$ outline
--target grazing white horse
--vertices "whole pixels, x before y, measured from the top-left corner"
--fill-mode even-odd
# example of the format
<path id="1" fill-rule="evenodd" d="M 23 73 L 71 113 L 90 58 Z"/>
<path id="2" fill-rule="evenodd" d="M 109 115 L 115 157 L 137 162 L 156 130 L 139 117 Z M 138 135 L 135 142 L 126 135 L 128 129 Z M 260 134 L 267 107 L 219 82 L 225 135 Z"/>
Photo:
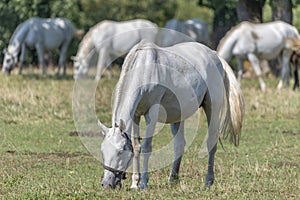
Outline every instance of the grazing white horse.
<path id="1" fill-rule="evenodd" d="M 78 49 L 76 56 L 72 58 L 74 61 L 74 79 L 78 79 L 87 74 L 91 58 L 96 52 L 98 55 L 97 70 L 96 79 L 101 79 L 101 74 L 105 68 L 109 66 L 113 60 L 123 55 L 128 52 L 131 48 L 143 39 L 147 39 L 154 42 L 157 32 L 157 25 L 147 20 L 140 19 L 118 22 L 106 20 L 99 23 L 92 27 L 84 37 L 81 42 Z"/>
<path id="2" fill-rule="evenodd" d="M 5 52 L 2 71 L 9 74 L 18 61 L 18 55 L 21 49 L 19 72 L 20 75 L 22 72 L 22 68 L 25 56 L 26 48 L 28 47 L 32 48 L 33 47 L 37 49 L 38 55 L 39 64 L 43 74 L 45 73 L 44 52 L 46 50 L 59 50 L 59 58 L 57 74 L 59 73 L 61 66 L 63 66 L 63 74 L 66 75 L 66 55 L 68 47 L 72 39 L 74 34 L 77 32 L 73 25 L 69 20 L 62 18 L 50 18 L 46 19 L 42 18 L 34 17 L 27 20 L 18 26 L 15 31 L 10 41 L 8 48 Z"/>
<path id="3" fill-rule="evenodd" d="M 241 81 L 243 70 L 243 61 L 248 58 L 259 80 L 261 89 L 264 91 L 266 86 L 262 78 L 262 74 L 260 66 L 260 60 L 268 60 L 280 57 L 282 67 L 281 80 L 278 85 L 278 89 L 282 88 L 284 79 L 289 85 L 289 61 L 293 51 L 298 48 L 300 36 L 296 28 L 291 25 L 281 21 L 258 24 L 253 24 L 249 22 L 243 22 L 233 28 L 223 37 L 217 49 L 218 54 L 228 62 L 232 56 L 236 56 L 238 60 L 238 80 Z"/>
<path id="4" fill-rule="evenodd" d="M 180 21 L 176 19 L 170 19 L 166 24 L 164 28 L 166 28 L 160 31 L 158 35 L 157 42 L 159 46 L 166 47 L 174 45 L 183 42 L 188 42 L 195 41 L 204 44 L 208 44 L 209 38 L 209 33 L 207 24 L 203 21 L 199 19 L 191 19 L 184 21 Z M 179 32 L 189 37 L 185 37 L 180 34 L 177 33 Z M 171 29 L 169 30 L 164 30 L 166 29 Z M 173 30 L 175 31 L 170 31 Z"/>
<path id="5" fill-rule="evenodd" d="M 206 186 L 210 187 L 214 180 L 214 157 L 220 132 L 225 137 L 230 136 L 230 141 L 237 145 L 240 137 L 244 112 L 244 100 L 238 83 L 229 65 L 213 51 L 199 43 L 193 42 L 181 43 L 171 47 L 163 48 L 146 41 L 142 41 L 133 48 L 126 57 L 114 95 L 112 118 L 112 128 L 108 128 L 99 121 L 99 126 L 104 137 L 101 147 L 103 158 L 103 165 L 105 169 L 102 186 L 114 188 L 118 185 L 121 186 L 121 179 L 133 157 L 133 165 L 132 188 L 138 188 L 139 178 L 139 161 L 140 149 L 144 157 L 140 188 L 147 188 L 148 178 L 148 165 L 149 157 L 152 151 L 152 139 L 156 122 L 170 123 L 174 141 L 174 160 L 169 180 L 172 181 L 177 178 L 185 144 L 184 133 L 184 121 L 195 113 L 202 106 L 208 119 L 208 127 L 207 149 L 209 153 L 208 168 L 206 179 Z M 140 137 L 139 126 L 141 116 L 145 116 L 146 124 L 146 132 L 141 149 L 139 141 Z"/>

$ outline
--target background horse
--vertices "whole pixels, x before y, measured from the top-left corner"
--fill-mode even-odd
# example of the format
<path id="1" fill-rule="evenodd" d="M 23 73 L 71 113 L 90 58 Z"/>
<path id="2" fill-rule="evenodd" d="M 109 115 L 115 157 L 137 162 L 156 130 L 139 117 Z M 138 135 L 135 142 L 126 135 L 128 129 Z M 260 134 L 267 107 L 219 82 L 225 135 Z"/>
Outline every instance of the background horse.
<path id="1" fill-rule="evenodd" d="M 289 85 L 289 68 L 288 66 L 293 50 L 298 49 L 298 45 L 300 37 L 296 27 L 281 21 L 272 22 L 261 24 L 253 24 L 249 22 L 243 22 L 231 29 L 222 39 L 217 49 L 219 55 L 227 61 L 229 61 L 232 55 L 237 57 L 238 61 L 238 80 L 241 81 L 243 70 L 243 60 L 248 59 L 250 62 L 259 80 L 261 89 L 265 90 L 266 86 L 261 76 L 262 74 L 260 66 L 260 60 L 264 59 L 269 60 L 275 58 L 280 57 L 282 67 L 281 76 L 281 80 L 278 85 L 278 89 L 282 88 L 284 79 Z"/>
<path id="2" fill-rule="evenodd" d="M 98 55 L 97 70 L 96 79 L 100 79 L 102 71 L 111 64 L 112 61 L 128 52 L 132 47 L 143 39 L 147 39 L 154 42 L 157 32 L 157 25 L 147 20 L 137 19 L 138 20 L 133 20 L 121 22 L 110 21 L 106 20 L 99 23 L 92 27 L 84 37 L 81 42 L 78 49 L 76 56 L 72 58 L 74 61 L 74 79 L 78 79 L 82 76 L 87 74 L 88 68 L 92 57 L 96 52 Z"/>
<path id="3" fill-rule="evenodd" d="M 133 165 L 132 188 L 137 188 L 139 180 L 139 168 L 140 140 L 139 125 L 141 116 L 145 116 L 146 126 L 146 131 L 141 150 L 144 157 L 140 188 L 147 188 L 148 178 L 148 163 L 152 148 L 152 139 L 156 123 L 170 123 L 174 141 L 174 160 L 169 180 L 173 181 L 178 176 L 180 164 L 185 145 L 184 132 L 184 121 L 195 113 L 202 106 L 208 119 L 208 127 L 207 149 L 209 153 L 208 170 L 206 178 L 206 186 L 209 187 L 213 184 L 214 178 L 213 165 L 219 134 L 230 133 L 230 141 L 237 145 L 239 141 L 244 111 L 244 100 L 239 86 L 229 65 L 213 51 L 197 42 L 183 43 L 167 48 L 161 48 L 151 43 L 143 41 L 131 50 L 127 56 L 123 65 L 120 78 L 114 94 L 112 124 L 112 128 L 106 128 L 99 120 L 99 126 L 104 137 L 101 147 L 103 158 L 104 173 L 103 186 L 115 188 L 117 184 L 121 185 L 121 178 L 133 157 Z"/>
<path id="4" fill-rule="evenodd" d="M 157 41 L 158 41 L 159 46 L 165 47 L 174 45 L 183 42 L 188 42 L 195 41 L 204 44 L 208 44 L 209 39 L 209 35 L 208 26 L 205 22 L 199 19 L 191 19 L 184 21 L 180 21 L 176 19 L 170 19 L 166 24 L 164 28 L 167 29 L 174 30 L 176 31 L 171 31 L 165 30 L 163 29 L 159 32 Z M 184 37 L 177 33 L 178 32 L 183 33 L 183 34 L 188 36 L 189 37 Z"/>
<path id="5" fill-rule="evenodd" d="M 66 55 L 68 47 L 75 33 L 80 34 L 80 31 L 76 31 L 73 25 L 69 20 L 62 18 L 45 19 L 36 17 L 34 17 L 27 20 L 18 26 L 15 31 L 10 41 L 8 48 L 5 52 L 2 71 L 5 73 L 10 73 L 13 68 L 17 63 L 18 59 L 18 55 L 21 49 L 19 72 L 21 74 L 26 51 L 26 47 L 35 47 L 38 53 L 39 64 L 43 74 L 45 73 L 44 62 L 44 50 L 59 50 L 59 58 L 57 74 L 59 73 L 61 66 L 63 66 L 63 74 L 66 75 Z"/>
<path id="6" fill-rule="evenodd" d="M 294 76 L 295 82 L 293 88 L 293 90 L 297 90 L 295 89 L 299 88 L 299 82 L 298 67 L 298 60 L 300 56 L 300 52 L 298 51 L 294 51 L 290 59 L 290 61 L 292 64 L 294 68 Z"/>

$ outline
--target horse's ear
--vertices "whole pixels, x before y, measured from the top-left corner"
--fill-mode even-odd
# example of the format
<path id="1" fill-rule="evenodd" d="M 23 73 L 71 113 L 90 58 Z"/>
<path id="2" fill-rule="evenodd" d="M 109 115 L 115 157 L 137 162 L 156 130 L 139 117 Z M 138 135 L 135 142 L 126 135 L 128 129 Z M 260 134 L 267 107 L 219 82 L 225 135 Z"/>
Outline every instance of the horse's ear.
<path id="1" fill-rule="evenodd" d="M 71 60 L 76 61 L 78 60 L 76 56 L 71 56 Z"/>
<path id="2" fill-rule="evenodd" d="M 107 135 L 108 129 L 108 128 L 98 120 L 98 126 L 100 129 L 102 136 L 105 137 L 106 133 Z"/>
<path id="3" fill-rule="evenodd" d="M 121 118 L 120 121 L 119 127 L 121 131 L 121 132 L 125 132 L 126 128 L 125 123 Z"/>

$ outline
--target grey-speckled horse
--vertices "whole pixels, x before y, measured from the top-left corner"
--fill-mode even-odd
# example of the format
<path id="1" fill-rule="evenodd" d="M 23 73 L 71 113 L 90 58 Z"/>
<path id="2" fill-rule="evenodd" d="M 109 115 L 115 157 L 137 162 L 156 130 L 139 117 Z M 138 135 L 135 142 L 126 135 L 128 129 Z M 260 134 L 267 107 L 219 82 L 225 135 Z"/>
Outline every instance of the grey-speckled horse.
<path id="1" fill-rule="evenodd" d="M 261 76 L 262 74 L 260 66 L 260 60 L 268 60 L 279 57 L 281 61 L 282 69 L 281 76 L 281 80 L 278 85 L 278 89 L 281 89 L 285 80 L 288 86 L 289 78 L 289 61 L 293 51 L 299 49 L 300 36 L 296 28 L 291 25 L 281 21 L 258 24 L 253 24 L 249 22 L 243 22 L 231 29 L 224 37 L 221 41 L 217 49 L 219 55 L 227 61 L 229 61 L 232 56 L 236 56 L 238 60 L 238 80 L 241 81 L 243 70 L 243 60 L 248 59 L 254 69 L 259 80 L 261 89 L 264 91 L 266 86 Z"/>
<path id="2" fill-rule="evenodd" d="M 43 74 L 45 73 L 44 52 L 47 50 L 59 50 L 59 57 L 57 74 L 59 74 L 60 69 L 63 65 L 63 74 L 66 75 L 66 55 L 68 47 L 76 31 L 73 25 L 69 20 L 62 18 L 47 18 L 49 19 L 34 17 L 27 20 L 18 26 L 12 36 L 8 48 L 4 51 L 5 55 L 4 58 L 2 71 L 5 73 L 10 73 L 18 61 L 18 55 L 21 50 L 19 72 L 20 75 L 22 72 L 22 68 L 25 56 L 26 48 L 28 47 L 32 48 L 33 47 L 37 49 L 38 55 L 39 64 Z"/>
<path id="3" fill-rule="evenodd" d="M 160 31 L 157 37 L 157 44 L 160 46 L 165 47 L 174 45 L 183 42 L 189 42 L 193 41 L 208 45 L 209 39 L 209 32 L 207 24 L 203 21 L 199 19 L 191 19 L 184 21 L 180 21 L 176 19 L 170 19 L 166 24 L 164 28 L 166 28 L 161 30 Z M 178 34 L 178 32 L 179 32 L 185 35 Z M 168 30 L 165 29 L 170 29 Z M 184 36 L 189 36 L 187 37 Z"/>
<path id="4" fill-rule="evenodd" d="M 220 133 L 228 133 L 232 142 L 237 145 L 241 131 L 244 109 L 244 103 L 243 96 L 238 83 L 229 65 L 213 51 L 201 44 L 195 42 L 181 43 L 171 47 L 163 48 L 146 41 L 142 41 L 129 52 L 122 67 L 120 78 L 115 91 L 112 112 L 112 128 L 108 128 L 99 121 L 99 126 L 104 137 L 101 147 L 101 151 L 103 156 L 104 176 L 102 183 L 103 187 L 115 188 L 117 185 L 121 186 L 121 179 L 133 158 L 133 165 L 132 188 L 147 188 L 148 180 L 148 167 L 150 155 L 152 151 L 152 140 L 156 123 L 170 123 L 174 144 L 174 160 L 169 180 L 172 181 L 178 177 L 181 159 L 185 148 L 184 129 L 185 120 L 194 114 L 200 106 L 204 109 L 208 122 L 207 150 L 209 154 L 208 169 L 206 179 L 206 186 L 210 187 L 214 181 L 214 158 Z M 140 120 L 143 115 L 145 117 L 146 125 L 146 133 L 140 149 Z M 142 152 L 144 159 L 141 180 L 139 174 L 139 156 Z"/>

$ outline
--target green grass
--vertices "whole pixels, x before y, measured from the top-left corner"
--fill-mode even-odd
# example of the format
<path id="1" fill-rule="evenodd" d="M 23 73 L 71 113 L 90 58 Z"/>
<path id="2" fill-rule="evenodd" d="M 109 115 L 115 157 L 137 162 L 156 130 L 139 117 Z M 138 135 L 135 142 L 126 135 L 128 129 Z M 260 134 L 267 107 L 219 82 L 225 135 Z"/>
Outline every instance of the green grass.
<path id="1" fill-rule="evenodd" d="M 145 191 L 138 191 L 130 190 L 131 178 L 128 174 L 121 190 L 112 191 L 101 189 L 101 179 L 103 175 L 103 170 L 99 161 L 89 154 L 78 137 L 70 136 L 70 132 L 75 131 L 72 109 L 72 94 L 74 82 L 71 76 L 64 78 L 56 77 L 51 74 L 42 77 L 37 71 L 35 74 L 0 76 L 0 199 L 176 199 L 299 199 L 300 192 L 300 91 L 294 92 L 290 90 L 276 91 L 277 80 L 266 80 L 268 90 L 263 94 L 259 89 L 258 80 L 243 80 L 242 86 L 246 102 L 246 114 L 240 146 L 236 148 L 224 141 L 224 151 L 220 146 L 216 155 L 215 172 L 215 182 L 211 190 L 204 189 L 207 158 L 199 158 L 199 152 L 203 137 L 206 133 L 205 117 L 200 118 L 201 126 L 195 140 L 185 153 L 180 172 L 180 183 L 170 185 L 167 181 L 170 167 L 150 173 L 149 190 Z M 105 124 L 109 126 L 111 117 L 110 98 L 116 80 L 109 80 L 103 78 L 96 92 L 96 108 L 97 114 Z M 170 137 L 168 125 L 162 130 L 166 133 L 164 139 L 169 141 Z M 154 139 L 154 148 L 164 143 L 164 141 L 157 142 L 159 138 Z"/>

